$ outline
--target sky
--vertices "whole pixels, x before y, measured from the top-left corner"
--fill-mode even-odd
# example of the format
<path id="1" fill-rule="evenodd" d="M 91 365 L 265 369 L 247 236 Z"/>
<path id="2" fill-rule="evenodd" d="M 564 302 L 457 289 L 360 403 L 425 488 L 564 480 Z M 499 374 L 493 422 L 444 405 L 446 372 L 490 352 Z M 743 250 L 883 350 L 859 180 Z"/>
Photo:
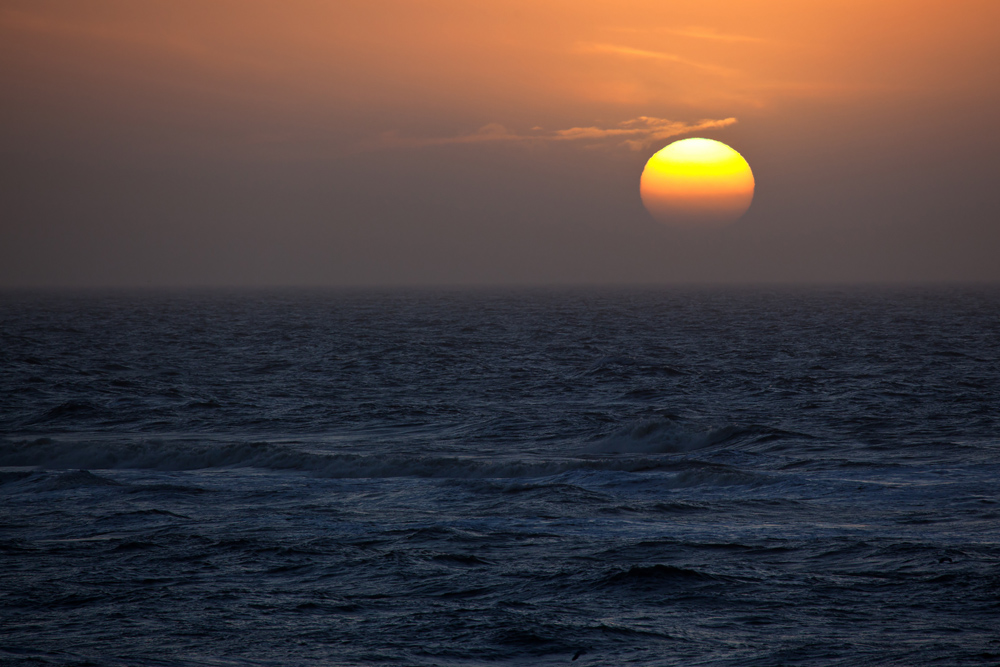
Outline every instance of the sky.
<path id="1" fill-rule="evenodd" d="M 0 22 L 0 287 L 524 285 L 733 283 L 846 283 L 1000 281 L 1000 131 L 996 117 L 1000 94 L 1000 4 L 994 0 L 615 0 L 1 0 Z M 689 137 L 715 138 L 740 151 L 753 170 L 757 189 L 748 214 L 723 230 L 678 230 L 659 224 L 643 209 L 638 180 L 647 158 L 673 140 Z"/>

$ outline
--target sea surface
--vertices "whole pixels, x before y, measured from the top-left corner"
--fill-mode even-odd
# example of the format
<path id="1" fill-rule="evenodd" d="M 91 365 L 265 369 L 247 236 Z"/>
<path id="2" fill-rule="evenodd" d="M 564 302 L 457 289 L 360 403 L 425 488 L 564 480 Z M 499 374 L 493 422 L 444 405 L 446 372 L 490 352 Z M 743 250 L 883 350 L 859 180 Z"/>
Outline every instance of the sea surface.
<path id="1" fill-rule="evenodd" d="M 0 665 L 732 665 L 1000 665 L 1000 289 L 993 287 L 910 288 L 387 291 L 6 292 L 0 295 Z"/>

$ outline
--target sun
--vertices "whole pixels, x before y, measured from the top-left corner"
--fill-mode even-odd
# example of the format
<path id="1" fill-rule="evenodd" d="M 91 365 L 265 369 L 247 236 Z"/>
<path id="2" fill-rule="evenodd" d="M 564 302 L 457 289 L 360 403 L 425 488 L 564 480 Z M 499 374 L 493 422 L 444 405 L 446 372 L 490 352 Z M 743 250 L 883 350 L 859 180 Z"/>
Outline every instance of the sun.
<path id="1" fill-rule="evenodd" d="M 674 142 L 657 152 L 647 162 L 640 179 L 640 193 L 643 204 L 655 219 L 667 225 L 682 227 L 718 227 L 735 221 L 747 211 L 753 199 L 755 183 L 752 171 L 742 155 L 724 143 L 704 138 L 689 138 Z"/>

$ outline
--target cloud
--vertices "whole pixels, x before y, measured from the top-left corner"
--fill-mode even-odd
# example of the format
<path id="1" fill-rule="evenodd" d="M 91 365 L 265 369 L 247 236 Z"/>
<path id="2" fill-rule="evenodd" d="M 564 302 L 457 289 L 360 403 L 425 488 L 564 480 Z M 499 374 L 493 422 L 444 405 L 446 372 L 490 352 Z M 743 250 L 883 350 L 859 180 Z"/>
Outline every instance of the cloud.
<path id="1" fill-rule="evenodd" d="M 739 34 L 721 33 L 710 28 L 697 26 L 687 26 L 683 28 L 655 26 L 631 27 L 619 26 L 611 28 L 615 32 L 625 34 L 668 34 L 683 37 L 720 42 L 758 44 L 775 44 L 775 40 Z"/>
<path id="2" fill-rule="evenodd" d="M 704 130 L 722 128 L 736 123 L 737 119 L 732 117 L 718 120 L 705 119 L 692 124 L 684 122 L 646 116 L 640 117 L 623 122 L 612 128 L 586 127 L 577 127 L 557 131 L 552 138 L 556 140 L 597 140 L 609 138 L 625 138 L 620 144 L 633 150 L 640 150 L 651 144 L 676 136 Z"/>
<path id="3" fill-rule="evenodd" d="M 667 29 L 666 32 L 680 36 L 716 41 L 727 42 L 760 43 L 766 43 L 768 40 L 751 36 L 719 33 L 714 30 L 692 26 L 682 30 Z"/>
<path id="4" fill-rule="evenodd" d="M 537 127 L 529 134 L 520 134 L 510 131 L 502 125 L 494 123 L 486 125 L 473 133 L 449 137 L 413 138 L 400 137 L 394 132 L 383 133 L 378 144 L 380 148 L 414 148 L 443 145 L 503 142 L 577 142 L 595 144 L 617 139 L 616 145 L 634 150 L 642 150 L 650 145 L 680 135 L 726 127 L 737 122 L 737 118 L 705 119 L 691 123 L 647 116 L 642 116 L 619 123 L 612 127 L 575 127 L 547 132 Z"/>
<path id="5" fill-rule="evenodd" d="M 586 52 L 608 54 L 629 57 L 663 61 L 675 63 L 725 76 L 737 74 L 738 70 L 691 60 L 675 54 L 641 49 L 611 44 L 582 44 L 581 46 Z"/>

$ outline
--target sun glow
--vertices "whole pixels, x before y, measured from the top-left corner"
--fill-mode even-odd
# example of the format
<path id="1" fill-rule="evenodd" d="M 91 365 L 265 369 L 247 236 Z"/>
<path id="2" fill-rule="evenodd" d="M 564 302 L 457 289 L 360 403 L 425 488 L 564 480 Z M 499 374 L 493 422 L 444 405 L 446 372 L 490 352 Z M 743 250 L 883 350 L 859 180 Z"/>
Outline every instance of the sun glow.
<path id="1" fill-rule="evenodd" d="M 721 142 L 702 138 L 691 138 L 674 142 L 656 153 L 648 160 L 640 180 L 640 194 L 644 205 L 655 219 L 669 225 L 694 227 L 718 226 L 734 221 L 744 214 L 752 202 L 755 185 L 753 174 L 746 160 L 736 151 Z"/>

